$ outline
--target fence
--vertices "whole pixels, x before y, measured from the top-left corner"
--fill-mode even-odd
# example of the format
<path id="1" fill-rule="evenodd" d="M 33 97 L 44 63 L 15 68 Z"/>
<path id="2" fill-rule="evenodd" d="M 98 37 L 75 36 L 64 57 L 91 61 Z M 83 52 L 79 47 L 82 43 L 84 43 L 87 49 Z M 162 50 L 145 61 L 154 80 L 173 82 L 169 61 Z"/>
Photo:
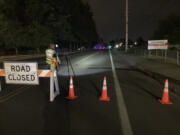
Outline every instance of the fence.
<path id="1" fill-rule="evenodd" d="M 178 50 L 153 50 L 137 49 L 132 50 L 134 51 L 130 51 L 137 55 L 152 59 L 158 59 L 164 61 L 166 64 L 166 62 L 170 63 L 174 63 L 175 64 L 180 65 L 180 51 Z"/>

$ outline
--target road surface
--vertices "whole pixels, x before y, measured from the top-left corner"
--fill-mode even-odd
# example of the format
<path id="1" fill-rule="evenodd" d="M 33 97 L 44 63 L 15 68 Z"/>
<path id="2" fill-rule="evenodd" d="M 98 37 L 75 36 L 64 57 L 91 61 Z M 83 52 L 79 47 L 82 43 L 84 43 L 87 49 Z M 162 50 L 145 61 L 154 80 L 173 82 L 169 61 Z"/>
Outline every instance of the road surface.
<path id="1" fill-rule="evenodd" d="M 122 93 L 124 104 L 119 103 L 120 100 L 116 90 L 115 79 L 113 75 L 111 61 L 109 51 L 92 51 L 79 53 L 67 56 L 61 56 L 62 64 L 58 74 L 60 89 L 61 94 L 55 98 L 55 102 L 49 103 L 49 78 L 40 78 L 40 85 L 36 86 L 18 85 L 3 85 L 3 90 L 0 94 L 0 135 L 125 135 L 125 130 L 131 129 L 133 135 L 176 135 L 180 134 L 180 100 L 172 95 L 170 93 L 170 98 L 173 103 L 172 105 L 163 105 L 158 102 L 158 99 L 162 97 L 163 87 L 160 83 L 136 69 L 136 61 L 132 58 L 119 51 L 112 51 L 112 56 L 116 71 L 117 80 Z M 102 102 L 98 100 L 101 94 L 104 76 L 108 77 L 107 78 L 108 95 L 112 98 L 110 102 Z M 75 100 L 71 101 L 64 98 L 68 95 L 69 83 L 69 76 L 73 75 L 75 94 L 79 97 Z M 39 59 L 34 59 L 30 61 L 37 61 L 41 69 L 46 68 L 44 58 Z M 123 124 L 122 121 L 129 122 L 129 125 Z M 126 114 L 123 114 L 124 111 L 122 106 L 125 106 Z M 121 116 L 128 117 L 128 119 L 123 120 Z M 117 53 L 121 53 L 120 57 L 117 57 Z"/>

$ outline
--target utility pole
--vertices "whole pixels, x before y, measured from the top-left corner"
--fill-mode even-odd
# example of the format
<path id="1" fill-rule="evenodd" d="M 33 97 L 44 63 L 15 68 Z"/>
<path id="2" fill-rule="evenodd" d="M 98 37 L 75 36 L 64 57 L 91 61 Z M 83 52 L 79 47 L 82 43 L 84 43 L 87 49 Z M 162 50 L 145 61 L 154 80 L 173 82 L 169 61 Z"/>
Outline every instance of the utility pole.
<path id="1" fill-rule="evenodd" d="M 125 48 L 125 52 L 129 51 L 128 50 L 128 0 L 126 0 L 126 35 Z"/>

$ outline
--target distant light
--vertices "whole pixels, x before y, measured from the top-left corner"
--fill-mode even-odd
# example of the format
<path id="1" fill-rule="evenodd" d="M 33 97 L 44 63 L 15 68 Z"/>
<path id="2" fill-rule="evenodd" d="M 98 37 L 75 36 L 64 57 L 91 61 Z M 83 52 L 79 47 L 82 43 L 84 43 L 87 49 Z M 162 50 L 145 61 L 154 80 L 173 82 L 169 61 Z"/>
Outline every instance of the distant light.
<path id="1" fill-rule="evenodd" d="M 56 48 L 58 48 L 58 44 L 56 44 Z"/>
<path id="2" fill-rule="evenodd" d="M 115 44 L 115 48 L 119 48 L 119 47 L 118 43 L 116 46 Z"/>
<path id="3" fill-rule="evenodd" d="M 124 44 L 121 42 L 120 45 L 120 47 Z"/>
<path id="4" fill-rule="evenodd" d="M 105 49 L 104 43 L 100 43 L 96 44 L 93 48 L 93 49 L 98 50 Z"/>
<path id="5" fill-rule="evenodd" d="M 137 45 L 137 42 L 134 42 L 135 45 Z"/>
<path id="6" fill-rule="evenodd" d="M 112 49 L 112 45 L 109 45 L 108 48 L 111 49 Z"/>

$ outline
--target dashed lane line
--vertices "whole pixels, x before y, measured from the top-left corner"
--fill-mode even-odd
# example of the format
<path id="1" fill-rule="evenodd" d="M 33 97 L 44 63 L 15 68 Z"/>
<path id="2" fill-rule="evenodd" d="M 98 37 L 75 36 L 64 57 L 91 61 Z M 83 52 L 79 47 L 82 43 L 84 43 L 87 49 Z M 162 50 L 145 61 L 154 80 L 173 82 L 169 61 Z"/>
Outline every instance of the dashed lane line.
<path id="1" fill-rule="evenodd" d="M 117 99 L 118 111 L 121 124 L 123 135 L 133 135 L 133 133 L 129 118 L 126 106 L 124 100 L 122 91 L 118 80 L 114 64 L 112 55 L 110 49 L 109 52 L 111 63 L 113 75 L 115 87 L 115 90 Z"/>

